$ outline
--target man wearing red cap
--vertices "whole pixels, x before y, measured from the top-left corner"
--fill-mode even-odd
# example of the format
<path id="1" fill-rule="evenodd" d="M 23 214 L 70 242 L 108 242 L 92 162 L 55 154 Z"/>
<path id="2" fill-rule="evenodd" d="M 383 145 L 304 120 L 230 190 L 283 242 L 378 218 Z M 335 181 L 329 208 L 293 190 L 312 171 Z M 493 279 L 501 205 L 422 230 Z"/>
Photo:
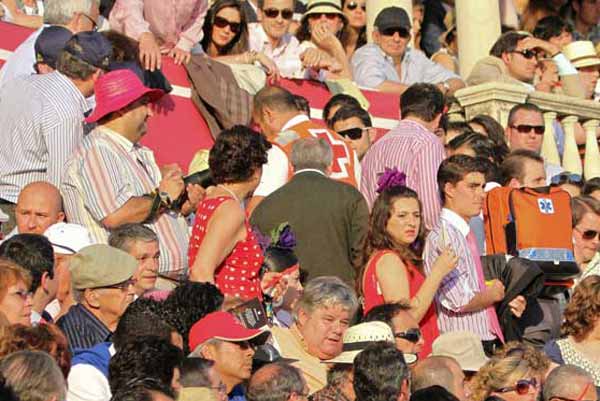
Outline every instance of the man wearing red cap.
<path id="1" fill-rule="evenodd" d="M 207 315 L 192 326 L 189 337 L 189 347 L 192 352 L 190 356 L 200 357 L 214 361 L 214 368 L 219 374 L 223 382 L 226 386 L 230 401 L 241 401 L 245 400 L 244 390 L 240 384 L 249 379 L 252 372 L 252 360 L 255 352 L 254 346 L 264 343 L 270 332 L 256 329 L 248 329 L 235 319 L 233 315 L 227 312 L 217 311 Z"/>
<path id="2" fill-rule="evenodd" d="M 95 86 L 97 106 L 93 113 L 85 120 L 89 123 L 97 122 L 99 126 L 86 137 L 67 163 L 61 186 L 68 221 L 86 226 L 95 242 L 106 244 L 110 230 L 127 223 L 145 223 L 157 233 L 160 246 L 159 272 L 180 271 L 184 272 L 187 267 L 188 229 L 182 214 L 192 212 L 203 195 L 202 188 L 197 185 L 184 186 L 180 168 L 175 165 L 164 166 L 162 173 L 155 161 L 153 151 L 138 144 L 146 131 L 146 120 L 153 115 L 148 103 L 162 97 L 163 91 L 145 88 L 136 74 L 128 70 L 115 70 L 101 77 Z M 188 199 L 180 211 L 172 206 L 185 189 L 188 194 Z"/>

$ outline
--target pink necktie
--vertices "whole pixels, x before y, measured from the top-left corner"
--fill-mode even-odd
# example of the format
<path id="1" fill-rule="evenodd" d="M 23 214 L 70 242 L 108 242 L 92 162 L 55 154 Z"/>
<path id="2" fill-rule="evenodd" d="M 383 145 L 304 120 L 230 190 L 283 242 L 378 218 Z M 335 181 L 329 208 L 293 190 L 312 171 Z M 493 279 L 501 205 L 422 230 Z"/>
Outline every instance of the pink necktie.
<path id="1" fill-rule="evenodd" d="M 470 231 L 466 238 L 468 243 L 469 249 L 474 259 L 476 267 L 480 290 L 486 290 L 486 285 L 477 242 L 475 235 Z M 487 312 L 492 331 L 503 344 L 504 342 L 504 338 L 496 312 L 493 305 L 487 308 Z"/>

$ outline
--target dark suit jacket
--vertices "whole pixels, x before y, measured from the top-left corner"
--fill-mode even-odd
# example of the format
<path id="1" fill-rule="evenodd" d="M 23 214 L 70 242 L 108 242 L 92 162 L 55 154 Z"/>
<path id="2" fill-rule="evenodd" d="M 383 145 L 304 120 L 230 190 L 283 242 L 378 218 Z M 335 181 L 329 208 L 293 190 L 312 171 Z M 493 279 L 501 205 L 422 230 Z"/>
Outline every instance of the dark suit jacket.
<path id="1" fill-rule="evenodd" d="M 335 275 L 352 285 L 354 284 L 354 262 L 362 252 L 362 246 L 368 227 L 368 206 L 362 194 L 351 185 L 335 181 L 315 171 L 305 171 L 296 175 L 285 185 L 264 199 L 252 214 L 251 223 L 259 228 L 262 233 L 267 233 L 280 224 L 287 221 L 296 235 L 297 243 L 295 252 L 299 259 L 301 268 L 309 272 L 309 279 L 319 276 Z"/>

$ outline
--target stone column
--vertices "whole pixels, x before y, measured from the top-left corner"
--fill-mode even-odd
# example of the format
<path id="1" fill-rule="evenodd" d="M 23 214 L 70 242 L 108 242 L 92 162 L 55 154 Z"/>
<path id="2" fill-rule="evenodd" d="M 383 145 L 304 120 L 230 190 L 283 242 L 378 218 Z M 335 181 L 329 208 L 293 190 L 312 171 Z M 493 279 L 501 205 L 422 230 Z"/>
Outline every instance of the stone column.
<path id="1" fill-rule="evenodd" d="M 489 50 L 501 34 L 500 17 L 500 13 L 498 0 L 456 0 L 456 21 L 458 37 L 460 72 L 461 76 L 465 78 L 469 75 L 476 62 L 489 54 Z"/>
<path id="2" fill-rule="evenodd" d="M 554 135 L 554 130 L 553 123 L 557 116 L 557 112 L 544 112 L 545 129 L 541 151 L 541 156 L 548 162 L 556 165 L 560 165 L 560 158 L 557 146 Z"/>
<path id="3" fill-rule="evenodd" d="M 368 9 L 366 10 L 367 16 L 367 38 L 369 43 L 373 42 L 372 41 L 372 35 L 374 22 L 376 18 L 380 11 L 386 8 L 393 6 L 404 8 L 408 14 L 412 24 L 412 0 L 367 0 L 366 4 Z"/>
<path id="4" fill-rule="evenodd" d="M 589 180 L 596 177 L 600 177 L 600 152 L 596 135 L 597 129 L 600 123 L 600 120 L 590 120 L 583 124 L 583 126 L 586 132 L 586 144 L 584 162 L 584 179 Z"/>
<path id="5" fill-rule="evenodd" d="M 567 171 L 574 174 L 578 174 L 582 175 L 582 163 L 579 154 L 575 138 L 575 125 L 578 120 L 578 116 L 570 115 L 563 119 L 562 122 L 565 134 L 562 167 Z"/>

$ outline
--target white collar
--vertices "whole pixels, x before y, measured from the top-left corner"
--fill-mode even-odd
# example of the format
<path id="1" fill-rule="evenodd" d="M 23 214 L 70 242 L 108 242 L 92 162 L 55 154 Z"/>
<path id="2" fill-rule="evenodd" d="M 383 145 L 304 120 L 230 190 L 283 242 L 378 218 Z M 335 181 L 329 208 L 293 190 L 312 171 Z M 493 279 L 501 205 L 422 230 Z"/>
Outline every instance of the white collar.
<path id="1" fill-rule="evenodd" d="M 115 141 L 129 152 L 133 151 L 135 144 L 125 137 L 117 132 L 103 125 L 98 125 L 95 129 L 107 134 Z"/>
<path id="2" fill-rule="evenodd" d="M 294 176 L 295 175 L 305 172 L 315 172 L 321 174 L 321 175 L 326 176 L 326 174 L 320 170 L 316 169 L 308 168 L 304 169 L 302 169 L 294 172 Z"/>
<path id="3" fill-rule="evenodd" d="M 289 129 L 294 126 L 299 124 L 310 120 L 306 115 L 302 114 L 299 114 L 292 118 L 282 127 L 281 132 L 283 132 Z"/>
<path id="4" fill-rule="evenodd" d="M 461 232 L 465 237 L 469 234 L 470 230 L 469 224 L 461 217 L 455 212 L 447 208 L 443 208 L 441 212 L 441 218 L 451 224 L 455 228 Z"/>

